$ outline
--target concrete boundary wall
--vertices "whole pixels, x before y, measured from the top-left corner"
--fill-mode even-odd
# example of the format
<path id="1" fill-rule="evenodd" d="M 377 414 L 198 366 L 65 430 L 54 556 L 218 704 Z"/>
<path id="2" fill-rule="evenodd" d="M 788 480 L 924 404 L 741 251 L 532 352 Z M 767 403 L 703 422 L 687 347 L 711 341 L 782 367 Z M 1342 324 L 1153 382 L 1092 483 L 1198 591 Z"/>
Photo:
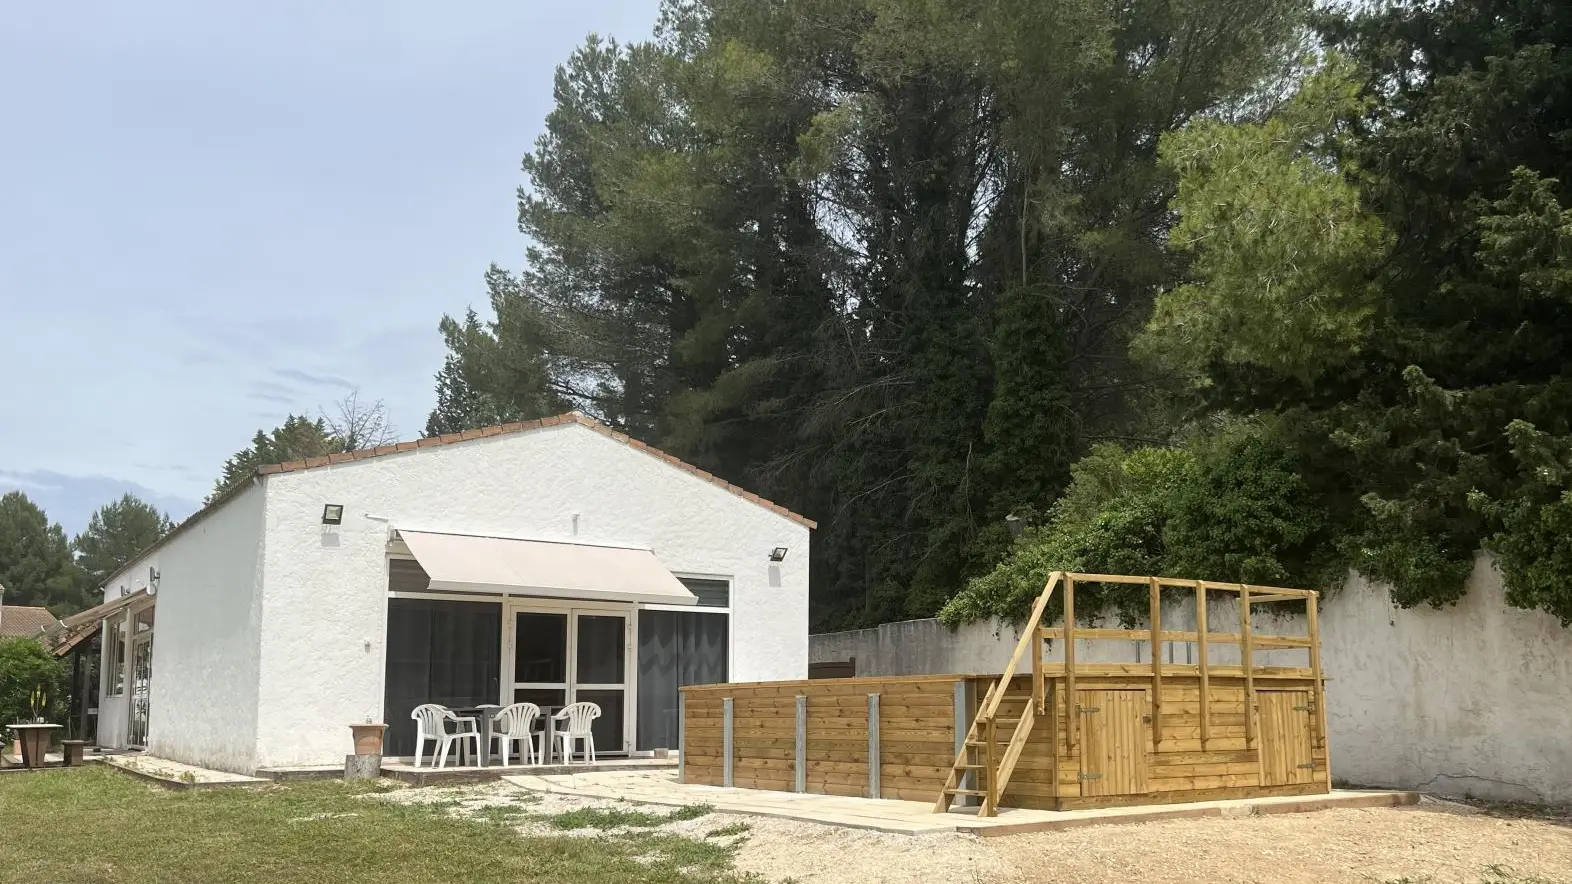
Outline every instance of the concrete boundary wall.
<path id="1" fill-rule="evenodd" d="M 1572 633 L 1548 614 L 1508 607 L 1500 575 L 1483 554 L 1477 560 L 1464 598 L 1454 607 L 1401 610 L 1391 603 L 1385 588 L 1353 574 L 1341 592 L 1323 600 L 1321 616 L 1333 774 L 1340 782 L 1531 802 L 1572 803 Z M 995 621 L 970 624 L 952 632 L 934 619 L 889 623 L 876 628 L 811 636 L 811 663 L 856 659 L 857 676 L 998 673 L 1006 666 L 1020 634 L 1010 625 Z M 1145 644 L 1107 641 L 1077 642 L 1077 662 L 1145 662 Z M 1256 632 L 1306 635 L 1303 616 L 1256 612 L 1251 625 Z M 1177 630 L 1193 628 L 1193 607 L 1180 591 L 1165 590 L 1164 627 Z M 1237 607 L 1229 599 L 1211 596 L 1208 619 L 1214 632 L 1237 632 Z M 1256 652 L 1263 665 L 1305 665 L 1306 651 Z M 1171 642 L 1161 651 L 1166 661 L 1194 663 L 1195 644 Z M 1211 662 L 1238 663 L 1237 646 L 1212 646 Z M 1062 647 L 1050 646 L 1047 659 L 1062 659 Z"/>

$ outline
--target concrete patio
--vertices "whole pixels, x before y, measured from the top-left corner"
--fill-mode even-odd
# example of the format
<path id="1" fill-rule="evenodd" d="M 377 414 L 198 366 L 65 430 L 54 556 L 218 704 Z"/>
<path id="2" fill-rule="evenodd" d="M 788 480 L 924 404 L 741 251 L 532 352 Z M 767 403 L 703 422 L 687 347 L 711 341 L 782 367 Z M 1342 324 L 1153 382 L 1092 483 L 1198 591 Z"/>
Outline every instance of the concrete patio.
<path id="1" fill-rule="evenodd" d="M 869 799 L 684 784 L 676 782 L 675 771 L 578 771 L 566 773 L 522 772 L 502 776 L 503 781 L 529 791 L 668 806 L 708 804 L 720 812 L 781 818 L 896 834 L 918 835 L 957 832 L 983 836 L 1060 830 L 1085 826 L 1206 817 L 1243 817 L 1319 810 L 1337 807 L 1373 807 L 1417 804 L 1418 793 L 1377 791 L 1335 791 L 1328 795 L 1278 797 L 1059 812 L 1004 808 L 996 817 L 980 818 L 963 810 L 941 815 L 932 812 L 932 803 L 889 799 Z"/>

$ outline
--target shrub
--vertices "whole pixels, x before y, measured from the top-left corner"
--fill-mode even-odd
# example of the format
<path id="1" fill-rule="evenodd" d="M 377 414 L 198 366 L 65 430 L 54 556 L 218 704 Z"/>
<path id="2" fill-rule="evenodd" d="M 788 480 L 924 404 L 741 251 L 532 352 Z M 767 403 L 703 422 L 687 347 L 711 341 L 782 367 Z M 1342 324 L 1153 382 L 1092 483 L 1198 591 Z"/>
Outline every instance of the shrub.
<path id="1" fill-rule="evenodd" d="M 0 726 L 32 719 L 31 702 L 35 689 L 42 686 L 48 697 L 48 707 L 43 713 L 47 720 L 58 723 L 66 716 L 68 677 L 66 667 L 37 641 L 30 638 L 0 639 Z"/>

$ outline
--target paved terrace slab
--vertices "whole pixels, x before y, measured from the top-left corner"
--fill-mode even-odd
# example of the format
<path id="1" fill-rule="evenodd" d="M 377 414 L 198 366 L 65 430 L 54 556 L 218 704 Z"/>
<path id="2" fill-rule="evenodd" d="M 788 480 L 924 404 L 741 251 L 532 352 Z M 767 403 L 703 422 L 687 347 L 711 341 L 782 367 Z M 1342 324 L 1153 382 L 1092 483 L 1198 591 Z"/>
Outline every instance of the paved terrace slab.
<path id="1" fill-rule="evenodd" d="M 1244 817 L 1277 813 L 1304 812 L 1336 807 L 1396 806 L 1418 803 L 1417 792 L 1335 791 L 1328 795 L 1292 796 L 1071 811 L 1002 809 L 996 817 L 980 818 L 966 809 L 937 815 L 929 802 L 858 798 L 733 788 L 677 783 L 673 772 L 664 771 L 504 775 L 503 781 L 530 791 L 667 806 L 706 804 L 721 812 L 775 817 L 889 833 L 915 835 L 958 832 L 985 836 L 1068 829 L 1080 826 L 1203 817 Z"/>
<path id="2" fill-rule="evenodd" d="M 139 755 L 118 755 L 105 757 L 102 763 L 118 768 L 132 774 L 174 789 L 243 786 L 266 784 L 270 780 L 199 767 L 153 756 L 143 754 Z"/>

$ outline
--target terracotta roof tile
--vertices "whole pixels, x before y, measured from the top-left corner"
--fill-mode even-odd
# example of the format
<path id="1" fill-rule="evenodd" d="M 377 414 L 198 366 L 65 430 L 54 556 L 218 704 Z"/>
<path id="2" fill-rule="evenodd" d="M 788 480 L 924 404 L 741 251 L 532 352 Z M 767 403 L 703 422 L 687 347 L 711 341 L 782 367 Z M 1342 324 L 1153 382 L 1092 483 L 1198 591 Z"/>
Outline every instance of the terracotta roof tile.
<path id="1" fill-rule="evenodd" d="M 535 420 L 509 423 L 431 437 L 344 454 L 309 458 L 258 468 L 258 475 L 265 475 L 303 470 L 353 460 L 358 460 L 484 438 L 523 432 L 570 423 L 576 423 L 638 450 L 657 457 L 693 475 L 810 528 L 818 527 L 814 521 L 728 482 L 653 446 L 613 429 L 598 421 L 576 411 Z"/>
<path id="2" fill-rule="evenodd" d="M 58 620 L 44 607 L 0 605 L 0 637 L 37 637 L 46 629 L 55 625 Z"/>

